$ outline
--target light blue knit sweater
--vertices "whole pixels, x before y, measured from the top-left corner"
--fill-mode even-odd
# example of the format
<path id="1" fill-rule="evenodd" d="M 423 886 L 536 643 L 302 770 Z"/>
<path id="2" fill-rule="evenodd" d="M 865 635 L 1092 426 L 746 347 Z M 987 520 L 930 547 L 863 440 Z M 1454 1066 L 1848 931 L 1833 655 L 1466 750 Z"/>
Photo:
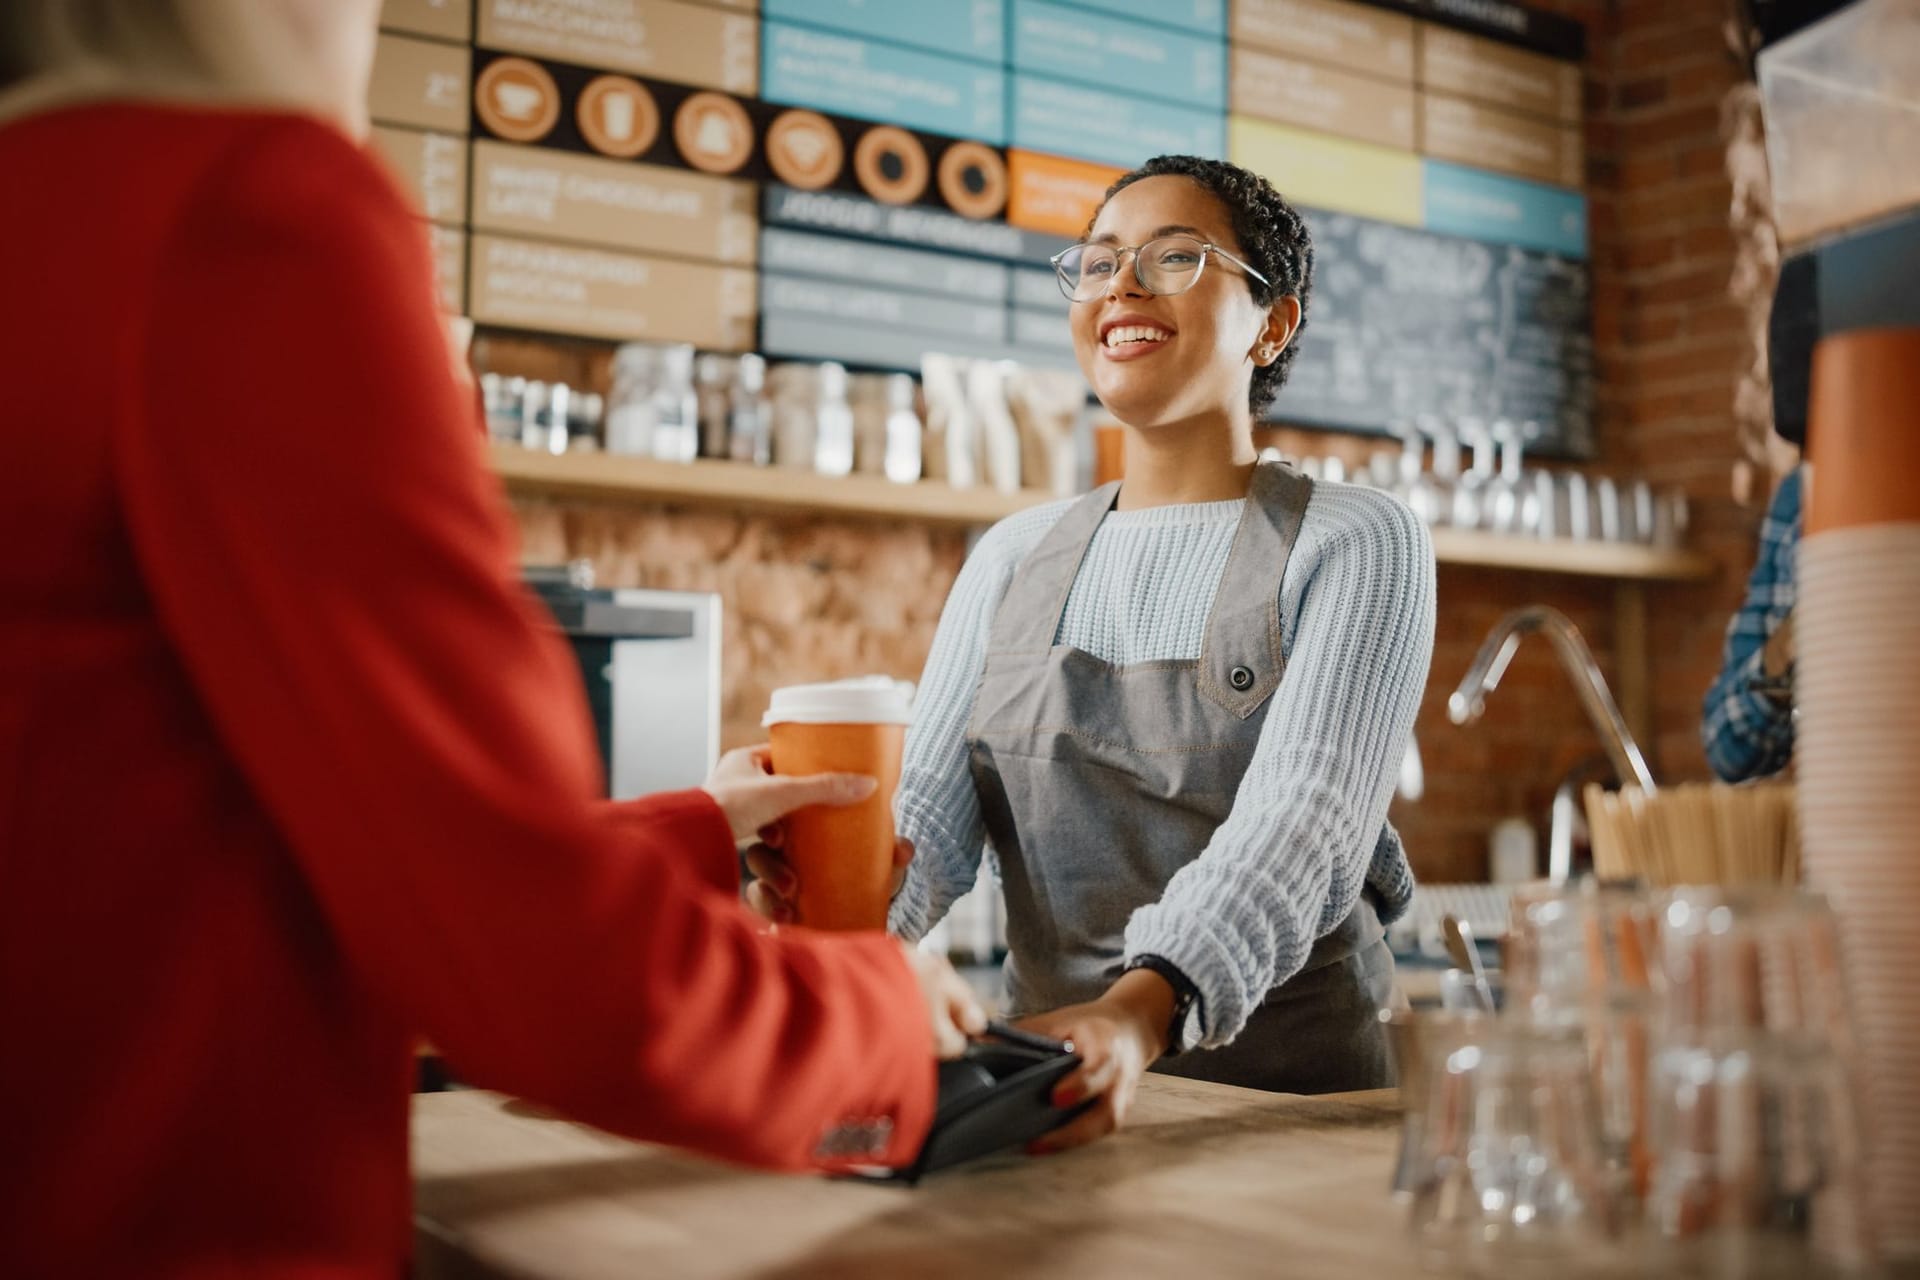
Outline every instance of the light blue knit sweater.
<path id="1" fill-rule="evenodd" d="M 1414 884 L 1400 841 L 1384 818 L 1430 666 L 1434 625 L 1434 559 L 1427 530 L 1403 504 L 1371 489 L 1322 482 L 1316 486 L 1280 589 L 1286 669 L 1232 810 L 1199 857 L 1172 877 L 1161 900 L 1134 913 L 1125 934 L 1128 957 L 1153 953 L 1174 962 L 1199 987 L 1203 1047 L 1231 1042 L 1270 989 L 1298 971 L 1314 942 L 1352 910 L 1364 884 L 1374 888 L 1390 921 L 1406 910 Z M 899 829 L 918 849 L 889 921 L 896 935 L 918 940 L 976 880 L 986 833 L 965 744 L 992 620 L 1016 569 L 1070 505 L 1062 501 L 1018 514 L 989 529 L 969 558 L 949 595 L 919 690 L 895 809 Z M 1195 659 L 1245 502 L 1236 500 L 1110 513 L 1097 532 L 1075 580 L 1056 640 L 1114 664 Z"/>

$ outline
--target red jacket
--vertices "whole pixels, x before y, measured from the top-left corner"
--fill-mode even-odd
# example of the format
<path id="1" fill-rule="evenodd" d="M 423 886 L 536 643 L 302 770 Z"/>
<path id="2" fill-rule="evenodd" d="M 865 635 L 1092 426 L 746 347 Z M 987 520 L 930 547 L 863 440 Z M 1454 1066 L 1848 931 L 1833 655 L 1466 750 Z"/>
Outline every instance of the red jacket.
<path id="1" fill-rule="evenodd" d="M 910 971 L 887 938 L 766 937 L 737 903 L 733 846 L 721 811 L 699 791 L 602 806 L 591 731 L 567 652 L 516 584 L 510 523 L 438 327 L 424 236 L 376 162 L 331 128 L 287 114 L 117 105 L 64 110 L 0 127 L 0 544 L 0 1071 L 0 1275 L 395 1275 L 411 1248 L 407 1135 L 412 1036 L 430 1036 L 465 1079 L 546 1102 L 609 1129 L 758 1165 L 806 1168 L 829 1131 L 885 1116 L 893 1125 L 879 1161 L 905 1161 L 929 1124 L 934 1076 L 927 1022 Z"/>

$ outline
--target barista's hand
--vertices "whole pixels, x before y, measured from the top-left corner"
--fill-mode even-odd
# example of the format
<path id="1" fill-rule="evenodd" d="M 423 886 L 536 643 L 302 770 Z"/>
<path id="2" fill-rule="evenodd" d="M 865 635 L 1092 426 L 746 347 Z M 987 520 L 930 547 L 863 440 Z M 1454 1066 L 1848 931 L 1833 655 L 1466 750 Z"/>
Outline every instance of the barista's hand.
<path id="1" fill-rule="evenodd" d="M 726 813 L 735 841 L 746 839 L 770 827 L 792 811 L 815 805 L 849 805 L 871 798 L 878 785 L 874 778 L 855 774 L 823 774 L 790 777 L 772 775 L 769 749 L 764 745 L 734 750 L 722 756 L 703 788 Z"/>
<path id="2" fill-rule="evenodd" d="M 780 924 L 791 923 L 795 920 L 794 901 L 798 891 L 798 878 L 781 851 L 785 833 L 782 825 L 774 824 L 759 832 L 759 842 L 749 847 L 745 856 L 747 868 L 754 878 L 746 890 L 746 900 L 751 908 L 765 919 Z M 914 846 L 910 840 L 900 838 L 895 841 L 890 896 L 898 893 L 914 854 Z"/>
<path id="3" fill-rule="evenodd" d="M 969 986 L 957 974 L 943 956 L 923 951 L 901 940 L 899 946 L 916 976 L 929 1014 L 936 1056 L 943 1060 L 959 1057 L 966 1048 L 969 1038 L 985 1033 L 987 1016 Z"/>
<path id="4" fill-rule="evenodd" d="M 1072 1041 L 1083 1065 L 1056 1085 L 1052 1101 L 1059 1107 L 1073 1106 L 1091 1096 L 1098 1101 L 1073 1121 L 1029 1144 L 1031 1154 L 1046 1154 L 1089 1143 L 1118 1129 L 1125 1119 L 1142 1074 L 1165 1051 L 1165 1036 L 1172 1012 L 1172 992 L 1163 979 L 1149 971 L 1135 970 L 1125 975 L 1100 999 L 1020 1020 L 1018 1026 L 1055 1039 Z"/>

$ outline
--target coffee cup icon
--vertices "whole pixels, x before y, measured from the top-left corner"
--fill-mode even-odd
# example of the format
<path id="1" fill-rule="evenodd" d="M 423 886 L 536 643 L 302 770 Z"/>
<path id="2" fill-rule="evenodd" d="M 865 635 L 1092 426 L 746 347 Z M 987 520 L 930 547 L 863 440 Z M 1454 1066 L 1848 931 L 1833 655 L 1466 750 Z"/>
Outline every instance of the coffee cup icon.
<path id="1" fill-rule="evenodd" d="M 543 96 L 538 88 L 531 85 L 503 82 L 495 86 L 495 96 L 498 107 L 504 115 L 517 120 L 531 119 L 539 109 Z"/>
<path id="2" fill-rule="evenodd" d="M 693 167 L 711 173 L 733 173 L 751 157 L 754 144 L 754 128 L 746 109 L 736 100 L 720 93 L 700 92 L 687 99 L 677 113 L 674 125 L 675 139 L 683 159 Z"/>
<path id="3" fill-rule="evenodd" d="M 624 142 L 633 136 L 635 118 L 633 98 L 622 95 L 610 94 L 602 99 L 601 108 L 603 128 L 609 138 L 618 142 Z"/>
<path id="4" fill-rule="evenodd" d="M 583 139 L 598 153 L 618 158 L 631 158 L 647 150 L 657 137 L 660 121 L 657 107 L 652 97 L 641 84 L 627 77 L 606 73 L 594 79 L 581 92 L 576 103 L 576 118 Z"/>
<path id="5" fill-rule="evenodd" d="M 540 140 L 550 131 L 557 119 L 559 110 L 559 91 L 551 75 L 540 65 L 525 58 L 507 57 L 494 60 L 482 70 L 475 84 L 475 106 L 481 121 L 495 134 L 512 141 L 528 142 Z"/>

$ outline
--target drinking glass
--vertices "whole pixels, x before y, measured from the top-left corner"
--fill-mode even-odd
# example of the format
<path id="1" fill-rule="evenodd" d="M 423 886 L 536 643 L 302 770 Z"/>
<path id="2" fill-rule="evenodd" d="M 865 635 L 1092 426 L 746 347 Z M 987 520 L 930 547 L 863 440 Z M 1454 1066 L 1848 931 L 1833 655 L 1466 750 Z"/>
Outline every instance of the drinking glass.
<path id="1" fill-rule="evenodd" d="M 1601 1130 L 1615 1191 L 1627 1207 L 1646 1193 L 1650 1171 L 1648 1146 L 1648 1066 L 1658 1006 L 1658 906 L 1644 891 L 1629 887 L 1588 884 L 1555 886 L 1516 892 L 1508 943 L 1509 1003 L 1516 1016 L 1538 1026 L 1580 1030 L 1584 1035 L 1601 1115 Z"/>
<path id="2" fill-rule="evenodd" d="M 1575 1030 L 1529 1026 L 1510 1018 L 1479 1019 L 1479 1032 L 1433 1057 L 1429 1065 L 1424 1124 L 1425 1157 L 1415 1169 L 1409 1218 L 1423 1266 L 1446 1273 L 1518 1279 L 1626 1273 L 1633 1261 L 1613 1193 L 1584 1037 Z"/>
<path id="3" fill-rule="evenodd" d="M 1743 887 L 1676 890 L 1666 898 L 1661 959 L 1667 995 L 1651 1081 L 1652 1180 L 1645 1205 L 1650 1268 L 1706 1277 L 1851 1277 L 1877 1274 L 1873 1233 L 1865 1205 L 1863 1137 L 1856 1109 L 1857 1085 L 1835 919 L 1823 898 L 1793 889 Z"/>

